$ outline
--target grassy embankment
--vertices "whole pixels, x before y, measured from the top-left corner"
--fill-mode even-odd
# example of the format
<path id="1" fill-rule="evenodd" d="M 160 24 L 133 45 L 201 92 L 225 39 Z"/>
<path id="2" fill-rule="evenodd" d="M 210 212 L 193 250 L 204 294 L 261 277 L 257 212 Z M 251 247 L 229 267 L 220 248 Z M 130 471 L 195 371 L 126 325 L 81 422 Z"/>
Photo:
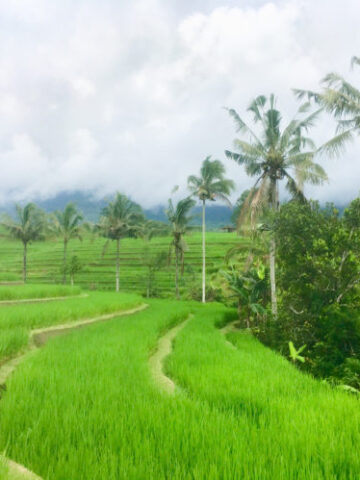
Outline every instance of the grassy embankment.
<path id="1" fill-rule="evenodd" d="M 30 331 L 33 329 L 72 322 L 79 320 L 113 312 L 130 309 L 144 302 L 141 298 L 133 294 L 126 294 L 111 292 L 91 292 L 88 297 L 82 298 L 70 298 L 65 301 L 56 301 L 48 303 L 5 306 L 5 305 L 0 306 L 0 365 L 4 358 L 13 356 L 18 353 L 28 345 Z M 14 291 L 20 287 L 13 287 Z"/>
<path id="2" fill-rule="evenodd" d="M 113 290 L 115 285 L 115 244 L 110 244 L 106 254 L 102 257 L 102 252 L 105 241 L 103 238 L 95 238 L 85 237 L 83 241 L 74 240 L 69 243 L 68 259 L 73 255 L 77 255 L 84 268 L 82 272 L 75 275 L 75 283 L 86 289 L 92 289 Z M 47 241 L 31 244 L 28 249 L 28 283 L 60 283 L 62 278 L 61 269 L 63 254 L 63 245 L 61 241 Z M 121 289 L 128 291 L 136 291 L 142 293 L 146 291 L 147 277 L 146 267 L 142 264 L 142 260 L 145 243 L 142 239 L 124 239 L 121 243 Z M 22 244 L 0 236 L 0 281 L 7 281 L 21 280 L 22 262 Z M 207 235 L 207 270 L 208 278 L 222 264 L 224 256 L 230 247 L 242 240 L 234 234 L 210 232 Z M 185 269 L 183 285 L 188 287 L 192 284 L 201 285 L 201 233 L 194 233 L 186 238 L 189 248 L 185 255 Z M 156 287 L 159 293 L 165 295 L 174 293 L 174 266 L 163 269 L 156 274 Z M 169 252 L 170 237 L 158 237 L 151 240 L 149 246 L 153 252 Z"/>
<path id="3" fill-rule="evenodd" d="M 11 377 L 0 407 L 0 450 L 7 447 L 7 455 L 46 478 L 54 480 L 113 479 L 210 479 L 313 480 L 358 479 L 360 472 L 360 461 L 356 447 L 360 440 L 360 420 L 359 401 L 347 394 L 332 389 L 299 372 L 283 358 L 267 349 L 250 336 L 243 333 L 231 333 L 228 337 L 237 348 L 231 348 L 217 328 L 234 313 L 217 304 L 202 306 L 189 303 L 153 300 L 149 309 L 131 317 L 111 320 L 51 341 L 22 365 Z M 191 310 L 194 314 L 175 340 L 175 350 L 166 363 L 166 369 L 180 386 L 174 396 L 164 394 L 150 376 L 148 358 L 160 334 L 185 318 Z"/>

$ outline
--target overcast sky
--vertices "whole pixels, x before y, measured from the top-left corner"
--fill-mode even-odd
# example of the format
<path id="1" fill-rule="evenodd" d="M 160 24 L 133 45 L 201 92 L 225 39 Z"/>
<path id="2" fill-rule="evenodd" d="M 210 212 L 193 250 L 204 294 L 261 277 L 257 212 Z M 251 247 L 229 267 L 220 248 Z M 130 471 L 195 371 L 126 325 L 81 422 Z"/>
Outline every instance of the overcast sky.
<path id="1" fill-rule="evenodd" d="M 360 69 L 350 72 L 350 58 L 360 54 L 360 0 L 297 0 L 293 1 L 229 0 L 8 0 L 0 2 L 0 202 L 52 196 L 63 190 L 89 190 L 101 196 L 119 189 L 147 208 L 165 202 L 175 184 L 185 187 L 187 176 L 198 172 L 202 160 L 209 155 L 224 161 L 229 176 L 235 179 L 237 186 L 236 196 L 253 183 L 240 167 L 224 158 L 224 149 L 231 149 L 236 133 L 224 106 L 236 108 L 242 116 L 253 96 L 274 92 L 285 118 L 296 112 L 298 105 L 291 92 L 292 87 L 317 89 L 322 76 L 331 71 L 339 72 L 360 86 Z M 307 191 L 315 198 L 345 203 L 358 194 L 360 187 L 360 137 L 339 160 L 320 159 L 330 176 L 330 184 Z M 335 124 L 325 114 L 313 135 L 319 142 L 334 133 Z"/>

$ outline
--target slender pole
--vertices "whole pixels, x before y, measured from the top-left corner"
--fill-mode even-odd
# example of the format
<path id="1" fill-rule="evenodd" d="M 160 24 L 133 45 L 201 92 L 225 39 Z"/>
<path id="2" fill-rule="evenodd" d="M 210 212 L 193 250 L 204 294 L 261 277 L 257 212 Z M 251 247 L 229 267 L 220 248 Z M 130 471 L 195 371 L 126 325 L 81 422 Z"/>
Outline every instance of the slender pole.
<path id="1" fill-rule="evenodd" d="M 27 277 L 27 244 L 25 241 L 24 245 L 23 260 L 23 282 L 26 283 Z"/>
<path id="2" fill-rule="evenodd" d="M 206 290 L 206 264 L 205 237 L 206 233 L 205 212 L 205 199 L 203 199 L 202 214 L 202 303 L 206 302 L 205 294 Z"/>
<path id="3" fill-rule="evenodd" d="M 120 284 L 120 241 L 119 237 L 116 241 L 116 292 L 119 292 Z"/>
<path id="4" fill-rule="evenodd" d="M 178 258 L 179 256 L 177 247 L 175 247 L 175 259 L 176 265 L 175 279 L 176 297 L 178 299 L 180 298 L 179 291 L 179 284 L 178 286 L 179 278 L 179 271 L 178 273 L 179 267 L 179 263 Z"/>
<path id="5" fill-rule="evenodd" d="M 67 254 L 67 241 L 68 240 L 64 239 L 64 244 L 63 261 L 63 284 L 66 284 L 66 272 Z"/>
<path id="6" fill-rule="evenodd" d="M 277 317 L 278 311 L 277 307 L 276 284 L 276 266 L 275 262 L 276 256 L 276 244 L 274 234 L 274 232 L 271 233 L 270 248 L 270 274 L 271 296 L 272 313 L 275 319 Z M 272 195 L 272 208 L 275 212 L 278 208 L 277 191 L 277 184 L 276 180 L 271 179 Z"/>

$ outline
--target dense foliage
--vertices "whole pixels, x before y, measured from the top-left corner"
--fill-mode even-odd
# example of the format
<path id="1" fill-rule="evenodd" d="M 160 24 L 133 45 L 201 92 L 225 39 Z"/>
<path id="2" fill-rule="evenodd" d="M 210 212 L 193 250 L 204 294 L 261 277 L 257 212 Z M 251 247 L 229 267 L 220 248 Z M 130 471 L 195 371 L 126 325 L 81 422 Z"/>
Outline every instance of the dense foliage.
<path id="1" fill-rule="evenodd" d="M 298 348 L 305 345 L 304 353 L 306 361 L 301 365 L 316 375 L 340 379 L 353 386 L 360 387 L 360 318 L 359 314 L 360 296 L 358 285 L 360 281 L 360 199 L 356 199 L 345 211 L 344 216 L 340 217 L 333 205 L 328 205 L 322 210 L 317 203 L 307 203 L 291 202 L 282 206 L 275 223 L 275 232 L 278 248 L 277 264 L 278 268 L 278 283 L 281 300 L 278 320 L 269 318 L 262 327 L 260 335 L 264 342 L 287 354 L 290 340 Z"/>

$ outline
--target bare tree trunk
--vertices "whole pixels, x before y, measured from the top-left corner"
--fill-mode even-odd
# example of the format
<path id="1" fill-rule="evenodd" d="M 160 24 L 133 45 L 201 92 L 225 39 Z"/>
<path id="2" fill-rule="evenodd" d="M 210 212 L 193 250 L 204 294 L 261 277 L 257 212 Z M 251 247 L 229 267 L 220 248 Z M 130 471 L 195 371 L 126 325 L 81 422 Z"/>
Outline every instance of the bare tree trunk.
<path id="1" fill-rule="evenodd" d="M 23 282 L 26 283 L 27 277 L 27 243 L 24 243 L 23 260 Z"/>
<path id="2" fill-rule="evenodd" d="M 63 260 L 63 278 L 62 280 L 63 284 L 66 284 L 66 272 L 67 254 L 67 241 L 68 240 L 64 239 L 64 243 Z"/>
<path id="3" fill-rule="evenodd" d="M 179 254 L 177 249 L 176 248 L 175 255 L 175 282 L 176 298 L 179 299 L 180 299 L 179 288 Z"/>
<path id="4" fill-rule="evenodd" d="M 74 276 L 72 273 L 70 276 L 70 281 L 72 288 L 74 285 Z"/>
<path id="5" fill-rule="evenodd" d="M 120 284 L 120 239 L 117 239 L 116 242 L 116 292 L 119 292 Z"/>
<path id="6" fill-rule="evenodd" d="M 272 313 L 275 318 L 277 318 L 278 311 L 277 306 L 276 283 L 276 244 L 274 234 L 274 232 L 271 233 L 270 248 L 270 274 L 271 296 Z M 274 212 L 278 210 L 278 203 L 277 184 L 276 180 L 271 180 L 272 198 L 272 208 Z"/>
<path id="7" fill-rule="evenodd" d="M 205 294 L 206 290 L 206 261 L 205 240 L 206 229 L 205 218 L 205 201 L 203 198 L 202 219 L 202 303 L 206 302 Z"/>

